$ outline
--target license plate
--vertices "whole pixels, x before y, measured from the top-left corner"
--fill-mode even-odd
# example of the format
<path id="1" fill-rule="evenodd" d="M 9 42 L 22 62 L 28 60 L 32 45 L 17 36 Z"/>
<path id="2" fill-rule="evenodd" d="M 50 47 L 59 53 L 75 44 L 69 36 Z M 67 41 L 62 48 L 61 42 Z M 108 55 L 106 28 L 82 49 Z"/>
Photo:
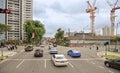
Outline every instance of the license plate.
<path id="1" fill-rule="evenodd" d="M 61 61 L 61 63 L 64 63 L 64 61 Z"/>

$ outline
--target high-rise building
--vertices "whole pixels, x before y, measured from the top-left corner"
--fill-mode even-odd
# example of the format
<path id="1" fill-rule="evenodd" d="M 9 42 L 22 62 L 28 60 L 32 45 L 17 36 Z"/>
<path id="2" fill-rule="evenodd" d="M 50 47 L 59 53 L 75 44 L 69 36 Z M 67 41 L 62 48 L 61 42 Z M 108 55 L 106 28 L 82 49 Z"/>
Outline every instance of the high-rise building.
<path id="1" fill-rule="evenodd" d="M 4 0 L 5 6 L 4 8 L 6 8 L 10 9 L 10 14 L 4 14 L 2 17 L 5 22 L 4 23 L 10 26 L 11 26 L 11 30 L 7 32 L 6 32 L 5 36 L 6 40 L 24 40 L 25 38 L 24 32 L 25 33 L 23 29 L 24 23 L 26 20 L 32 20 L 33 16 L 32 17 L 33 12 L 32 14 L 33 10 L 32 12 L 33 8 L 33 0 Z M 1 3 L 3 0 L 0 0 Z"/>
<path id="2" fill-rule="evenodd" d="M 103 32 L 103 36 L 111 36 L 111 28 L 107 26 L 105 26 L 102 30 Z"/>
<path id="3" fill-rule="evenodd" d="M 21 30 L 20 35 L 21 33 L 21 38 L 19 39 L 24 40 L 25 38 L 25 33 L 23 29 L 24 26 L 22 25 L 26 22 L 25 21 L 34 19 L 33 18 L 33 0 L 20 0 L 21 2 L 21 23 L 20 21 L 21 26 Z"/>

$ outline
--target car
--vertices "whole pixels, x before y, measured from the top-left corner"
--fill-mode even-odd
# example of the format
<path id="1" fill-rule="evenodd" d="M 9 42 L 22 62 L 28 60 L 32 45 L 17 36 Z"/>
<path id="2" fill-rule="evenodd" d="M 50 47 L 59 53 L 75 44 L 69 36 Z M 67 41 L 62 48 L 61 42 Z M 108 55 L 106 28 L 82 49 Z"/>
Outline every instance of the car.
<path id="1" fill-rule="evenodd" d="M 53 47 L 54 48 L 51 48 L 49 53 L 52 54 L 58 54 L 58 53 L 57 49 Z"/>
<path id="2" fill-rule="evenodd" d="M 33 46 L 32 45 L 28 45 L 24 50 L 27 52 L 28 51 L 33 51 Z"/>
<path id="3" fill-rule="evenodd" d="M 115 58 L 117 59 L 109 59 L 104 61 L 105 66 L 114 68 L 119 69 L 120 69 L 120 58 Z"/>
<path id="4" fill-rule="evenodd" d="M 68 61 L 64 55 L 62 54 L 54 54 L 51 59 L 52 61 L 55 66 L 67 66 L 68 62 Z"/>
<path id="5" fill-rule="evenodd" d="M 81 53 L 79 51 L 75 50 L 68 50 L 67 53 L 69 56 L 74 57 L 81 57 Z"/>
<path id="6" fill-rule="evenodd" d="M 46 46 L 42 44 L 42 45 L 39 46 L 43 48 Z"/>
<path id="7" fill-rule="evenodd" d="M 56 47 L 57 47 L 57 44 L 54 43 L 53 46 Z"/>
<path id="8" fill-rule="evenodd" d="M 36 49 L 34 55 L 34 57 L 43 57 L 43 50 L 41 49 Z"/>
<path id="9" fill-rule="evenodd" d="M 54 47 L 53 45 L 49 45 L 49 50 Z"/>

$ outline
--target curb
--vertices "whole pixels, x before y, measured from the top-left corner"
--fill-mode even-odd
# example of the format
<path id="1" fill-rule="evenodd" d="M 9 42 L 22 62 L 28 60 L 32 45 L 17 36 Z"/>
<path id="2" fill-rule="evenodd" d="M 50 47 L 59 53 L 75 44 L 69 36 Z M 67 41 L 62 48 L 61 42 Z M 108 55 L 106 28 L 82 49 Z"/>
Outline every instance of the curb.
<path id="1" fill-rule="evenodd" d="M 97 56 L 99 57 L 103 59 L 104 60 L 108 60 L 106 58 L 101 55 L 100 54 L 98 51 Z"/>
<path id="2" fill-rule="evenodd" d="M 8 58 L 8 56 L 4 56 L 4 57 L 0 59 L 1 61 L 7 58 Z"/>

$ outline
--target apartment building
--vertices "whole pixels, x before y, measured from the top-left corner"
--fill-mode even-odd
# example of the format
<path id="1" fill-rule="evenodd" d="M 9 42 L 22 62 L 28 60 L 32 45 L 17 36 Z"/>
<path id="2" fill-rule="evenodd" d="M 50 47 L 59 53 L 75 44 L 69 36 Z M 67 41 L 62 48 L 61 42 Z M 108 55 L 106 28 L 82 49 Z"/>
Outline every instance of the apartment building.
<path id="1" fill-rule="evenodd" d="M 33 0 L 5 0 L 4 3 L 5 3 L 5 7 L 3 8 L 7 8 L 10 9 L 10 14 L 3 14 L 5 15 L 0 18 L 6 18 L 2 20 L 6 21 L 4 23 L 10 26 L 11 26 L 11 30 L 5 33 L 5 36 L 6 40 L 24 40 L 25 38 L 24 32 L 25 33 L 23 29 L 24 25 L 24 22 L 27 20 L 32 20 L 33 16 L 31 15 L 33 15 L 32 11 L 33 13 L 32 9 L 33 11 Z M 0 0 L 2 2 L 4 1 Z"/>
<path id="2" fill-rule="evenodd" d="M 111 36 L 111 28 L 107 26 L 105 26 L 102 30 L 103 32 L 103 36 Z"/>

